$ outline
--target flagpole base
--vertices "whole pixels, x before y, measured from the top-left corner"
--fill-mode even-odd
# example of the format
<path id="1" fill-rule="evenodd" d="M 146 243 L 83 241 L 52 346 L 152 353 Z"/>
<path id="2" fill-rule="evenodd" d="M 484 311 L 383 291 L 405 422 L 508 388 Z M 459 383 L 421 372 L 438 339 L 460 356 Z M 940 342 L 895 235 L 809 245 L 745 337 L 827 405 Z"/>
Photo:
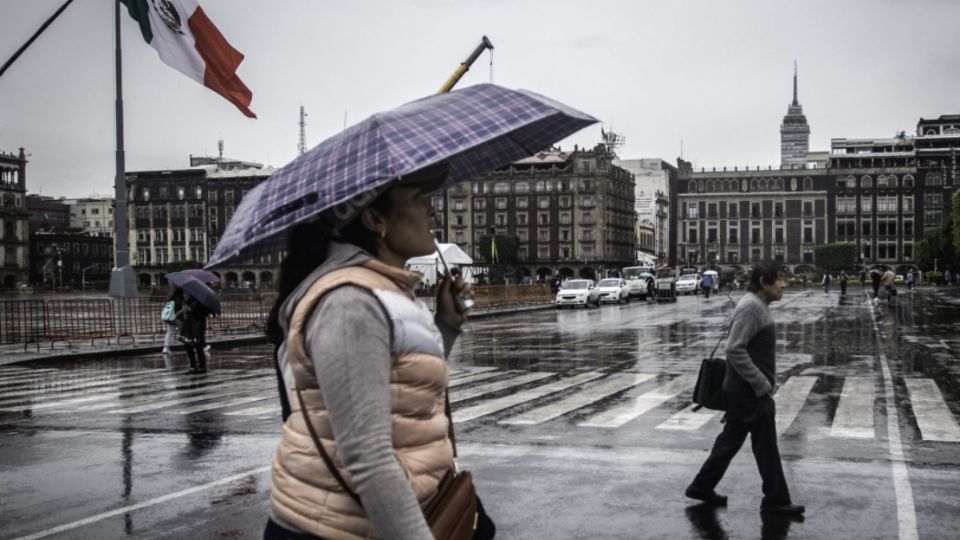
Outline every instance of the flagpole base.
<path id="1" fill-rule="evenodd" d="M 110 297 L 119 298 L 131 298 L 137 296 L 136 278 L 133 269 L 129 265 L 120 268 L 116 268 L 111 272 L 111 276 L 108 293 Z"/>

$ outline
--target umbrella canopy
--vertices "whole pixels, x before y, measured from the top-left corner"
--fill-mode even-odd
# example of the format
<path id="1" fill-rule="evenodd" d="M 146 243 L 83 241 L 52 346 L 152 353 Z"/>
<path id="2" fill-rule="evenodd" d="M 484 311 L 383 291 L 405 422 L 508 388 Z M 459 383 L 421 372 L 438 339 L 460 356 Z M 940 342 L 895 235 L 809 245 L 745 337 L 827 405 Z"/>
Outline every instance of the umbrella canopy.
<path id="1" fill-rule="evenodd" d="M 205 283 L 216 283 L 222 280 L 215 274 L 209 271 L 202 269 L 196 268 L 194 269 L 186 269 L 179 272 L 190 275 L 195 277 Z"/>
<path id="2" fill-rule="evenodd" d="M 718 274 L 716 271 L 712 270 L 707 270 L 703 272 L 702 275 L 707 276 L 705 275 L 717 276 Z"/>
<path id="3" fill-rule="evenodd" d="M 182 272 L 173 272 L 164 274 L 168 281 L 183 289 L 185 293 L 206 307 L 212 312 L 219 315 L 221 311 L 220 299 L 215 292 L 199 279 L 189 274 Z"/>
<path id="4" fill-rule="evenodd" d="M 643 272 L 639 274 L 639 277 L 647 279 L 648 278 L 655 278 L 655 276 L 651 273 L 647 272 Z"/>
<path id="5" fill-rule="evenodd" d="M 352 199 L 431 166 L 446 163 L 449 167 L 446 185 L 474 178 L 537 152 L 597 121 L 593 117 L 545 97 L 527 91 L 506 89 L 490 84 L 482 84 L 447 93 L 434 95 L 373 116 L 328 139 L 279 170 L 243 198 L 207 265 L 208 269 L 232 260 L 264 254 L 282 247 L 286 229 L 336 206 L 338 210 Z"/>

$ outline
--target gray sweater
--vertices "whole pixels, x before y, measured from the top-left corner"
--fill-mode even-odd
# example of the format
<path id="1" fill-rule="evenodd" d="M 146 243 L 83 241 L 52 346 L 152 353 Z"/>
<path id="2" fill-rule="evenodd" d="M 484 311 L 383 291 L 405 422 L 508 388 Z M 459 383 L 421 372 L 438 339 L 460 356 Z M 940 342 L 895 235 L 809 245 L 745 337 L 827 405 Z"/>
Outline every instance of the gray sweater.
<path id="1" fill-rule="evenodd" d="M 760 397 L 773 392 L 776 369 L 776 328 L 768 304 L 755 293 L 747 293 L 739 302 L 735 308 L 726 350 L 727 366 L 723 387 L 725 391 L 751 394 Z"/>
<path id="2" fill-rule="evenodd" d="M 350 472 L 352 485 L 361 499 L 367 516 L 381 537 L 395 539 L 433 539 L 409 482 L 395 457 L 392 441 L 389 380 L 392 358 L 390 352 L 390 326 L 378 301 L 369 291 L 353 286 L 345 286 L 334 290 L 323 297 L 307 323 L 307 350 L 313 362 L 323 398 L 328 411 L 335 439 L 345 467 Z M 319 276 L 337 269 L 362 263 L 370 258 L 369 254 L 350 244 L 332 243 L 325 263 L 313 273 L 283 306 L 281 319 L 284 332 L 297 302 Z M 444 341 L 444 353 L 448 356 L 459 331 L 435 319 Z M 290 530 L 303 532 L 273 516 L 274 521 Z M 281 366 L 285 366 L 284 351 L 280 349 Z"/>

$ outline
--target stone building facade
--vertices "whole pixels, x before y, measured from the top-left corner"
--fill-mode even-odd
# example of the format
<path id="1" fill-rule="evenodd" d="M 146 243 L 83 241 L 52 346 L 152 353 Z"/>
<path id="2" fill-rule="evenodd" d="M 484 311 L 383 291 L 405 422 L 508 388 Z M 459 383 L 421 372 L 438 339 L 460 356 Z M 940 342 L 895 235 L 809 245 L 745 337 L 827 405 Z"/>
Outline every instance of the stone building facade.
<path id="1" fill-rule="evenodd" d="M 28 282 L 30 264 L 29 241 L 29 230 L 30 214 L 26 207 L 26 157 L 24 149 L 20 148 L 18 154 L 7 153 L 0 151 L 0 288 L 8 290 L 14 289 Z"/>
<path id="2" fill-rule="evenodd" d="M 30 282 L 36 286 L 41 286 L 51 290 L 100 288 L 105 289 L 109 282 L 113 261 L 113 238 L 91 235 L 76 229 L 74 230 L 38 230 L 31 234 L 30 240 L 31 252 Z"/>
<path id="3" fill-rule="evenodd" d="M 634 263 L 636 248 L 636 215 L 634 211 L 634 176 L 626 170 L 613 164 L 614 154 L 602 143 L 591 150 L 575 148 L 572 153 L 555 149 L 541 152 L 477 179 L 459 184 L 434 197 L 433 204 L 441 227 L 440 240 L 458 244 L 480 267 L 490 262 L 483 259 L 478 246 L 482 237 L 492 232 L 498 235 L 515 236 L 518 241 L 518 262 L 512 266 L 516 278 L 544 279 L 558 273 L 569 276 L 599 277 Z"/>
<path id="4" fill-rule="evenodd" d="M 63 200 L 41 195 L 29 194 L 26 198 L 27 209 L 30 213 L 30 228 L 31 232 L 66 230 L 70 228 L 70 206 Z"/>
<path id="5" fill-rule="evenodd" d="M 158 286 L 164 283 L 163 274 L 168 272 L 170 264 L 193 261 L 202 266 L 208 260 L 240 201 L 247 192 L 272 174 L 275 169 L 254 163 L 191 156 L 191 169 L 129 172 L 127 176 L 131 262 L 137 274 L 138 285 L 142 287 Z M 274 279 L 274 267 L 279 264 L 279 254 L 272 254 L 248 261 L 242 261 L 217 269 L 224 289 L 244 287 L 272 288 Z"/>
<path id="6" fill-rule="evenodd" d="M 63 201 L 70 206 L 70 226 L 84 231 L 93 236 L 108 237 L 113 237 L 115 227 L 114 222 L 114 197 L 104 195 L 93 195 L 85 198 L 67 199 Z"/>

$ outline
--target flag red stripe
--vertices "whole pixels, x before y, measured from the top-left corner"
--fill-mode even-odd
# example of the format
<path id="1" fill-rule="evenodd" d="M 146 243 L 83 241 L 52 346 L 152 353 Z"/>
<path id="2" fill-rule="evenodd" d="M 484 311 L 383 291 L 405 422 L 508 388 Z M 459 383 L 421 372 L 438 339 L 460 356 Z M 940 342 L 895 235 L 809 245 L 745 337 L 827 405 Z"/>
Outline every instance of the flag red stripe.
<path id="1" fill-rule="evenodd" d="M 199 6 L 187 22 L 193 35 L 198 53 L 205 62 L 204 85 L 218 93 L 232 103 L 245 115 L 252 118 L 257 117 L 249 108 L 252 98 L 252 93 L 240 79 L 235 72 L 244 58 L 242 54 L 231 46 Z"/>

